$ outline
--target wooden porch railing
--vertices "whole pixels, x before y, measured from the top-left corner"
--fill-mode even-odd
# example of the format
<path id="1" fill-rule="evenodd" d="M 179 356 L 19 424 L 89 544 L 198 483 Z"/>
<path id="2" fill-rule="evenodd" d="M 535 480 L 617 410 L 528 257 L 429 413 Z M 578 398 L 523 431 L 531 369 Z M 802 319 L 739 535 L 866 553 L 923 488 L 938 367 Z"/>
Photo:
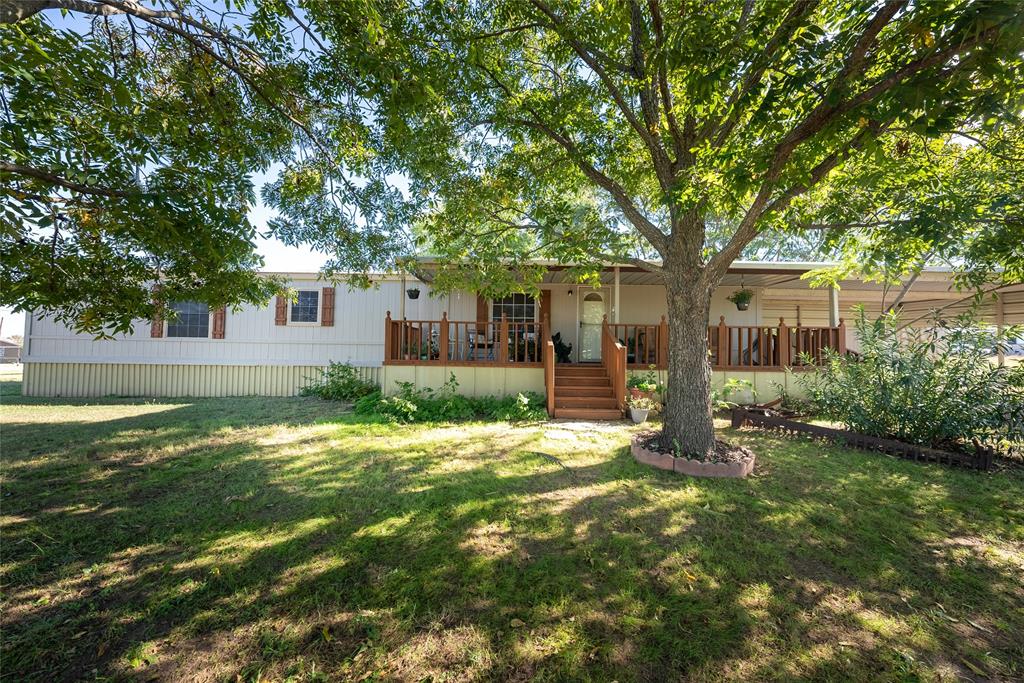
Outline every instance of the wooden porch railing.
<path id="1" fill-rule="evenodd" d="M 385 322 L 385 364 L 442 365 L 481 364 L 547 368 L 545 355 L 549 348 L 551 329 L 547 322 L 511 322 L 504 318 L 493 321 L 449 321 L 445 312 L 440 320 L 393 320 L 388 312 Z M 780 317 L 778 325 L 727 325 L 722 315 L 718 324 L 708 326 L 707 337 L 712 366 L 717 369 L 756 370 L 803 366 L 805 353 L 813 364 L 820 362 L 825 348 L 846 353 L 846 331 L 843 319 L 837 327 L 806 327 L 789 325 Z M 636 369 L 654 366 L 664 370 L 668 364 L 669 333 L 664 315 L 658 324 L 602 323 L 602 360 L 607 352 L 622 355 L 624 367 Z"/>
<path id="2" fill-rule="evenodd" d="M 627 360 L 626 347 L 617 340 L 605 315 L 602 326 L 602 348 L 601 361 L 612 383 L 616 405 L 619 410 L 625 410 L 626 376 L 626 370 Z"/>
<path id="3" fill-rule="evenodd" d="M 500 321 L 450 321 L 445 311 L 440 320 L 393 320 L 388 310 L 385 321 L 385 364 L 443 365 L 474 364 L 538 366 L 542 364 L 542 342 L 548 338 L 543 322 L 512 322 L 503 317 Z"/>

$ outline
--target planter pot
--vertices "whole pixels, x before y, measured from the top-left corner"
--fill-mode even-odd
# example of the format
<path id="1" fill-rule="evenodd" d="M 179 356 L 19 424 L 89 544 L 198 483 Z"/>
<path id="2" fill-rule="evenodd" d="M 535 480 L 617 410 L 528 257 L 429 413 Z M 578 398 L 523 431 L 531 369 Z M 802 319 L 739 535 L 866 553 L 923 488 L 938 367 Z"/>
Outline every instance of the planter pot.
<path id="1" fill-rule="evenodd" d="M 420 292 L 419 288 L 411 288 L 407 290 L 407 294 L 410 299 L 414 300 L 418 299 Z"/>
<path id="2" fill-rule="evenodd" d="M 408 360 L 412 360 L 412 354 L 408 353 L 404 354 L 404 359 L 408 361 Z"/>
<path id="3" fill-rule="evenodd" d="M 736 306 L 739 311 L 745 311 L 749 309 L 749 306 L 750 302 L 738 302 L 737 301 Z"/>
<path id="4" fill-rule="evenodd" d="M 645 409 L 641 409 L 630 407 L 629 409 L 631 418 L 634 424 L 640 424 L 645 422 L 648 418 L 649 410 Z"/>
<path id="5" fill-rule="evenodd" d="M 420 359 L 420 360 L 424 361 L 428 360 L 428 356 L 425 354 L 421 354 Z"/>

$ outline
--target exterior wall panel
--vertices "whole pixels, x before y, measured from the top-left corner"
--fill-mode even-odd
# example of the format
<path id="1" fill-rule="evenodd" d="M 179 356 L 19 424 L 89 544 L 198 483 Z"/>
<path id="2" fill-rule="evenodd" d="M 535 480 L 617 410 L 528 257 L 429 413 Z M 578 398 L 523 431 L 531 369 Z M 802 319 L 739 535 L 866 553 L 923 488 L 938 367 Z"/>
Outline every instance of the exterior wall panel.
<path id="1" fill-rule="evenodd" d="M 323 366 L 317 365 L 244 366 L 234 365 L 179 365 L 101 363 L 33 363 L 25 365 L 22 388 L 23 394 L 29 396 L 97 397 L 109 396 L 156 397 L 204 397 L 257 395 L 268 396 L 292 396 L 318 376 Z M 364 379 L 380 383 L 383 374 L 381 367 L 364 367 L 358 369 Z"/>

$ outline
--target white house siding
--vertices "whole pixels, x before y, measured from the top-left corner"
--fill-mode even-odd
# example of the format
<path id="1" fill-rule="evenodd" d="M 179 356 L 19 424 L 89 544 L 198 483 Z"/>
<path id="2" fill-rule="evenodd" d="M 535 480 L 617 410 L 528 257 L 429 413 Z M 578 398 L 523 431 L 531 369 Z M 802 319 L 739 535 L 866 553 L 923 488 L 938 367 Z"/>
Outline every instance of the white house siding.
<path id="1" fill-rule="evenodd" d="M 23 389 L 27 395 L 98 396 L 109 395 L 179 396 L 234 395 L 288 395 L 296 393 L 316 370 L 333 360 L 364 368 L 367 375 L 387 388 L 410 372 L 416 384 L 439 385 L 448 375 L 437 368 L 392 368 L 382 371 L 385 311 L 398 319 L 403 303 L 409 320 L 438 320 L 445 311 L 451 320 L 476 320 L 476 295 L 465 292 L 434 298 L 428 285 L 411 280 L 403 286 L 420 288 L 419 299 L 409 300 L 399 279 L 390 277 L 369 290 L 350 290 L 343 284 L 336 286 L 334 325 L 275 325 L 274 302 L 265 307 L 246 306 L 226 314 L 225 339 L 151 338 L 149 321 L 139 321 L 133 334 L 105 341 L 78 334 L 49 318 L 27 318 L 23 360 L 26 364 Z M 808 290 L 804 284 L 795 282 L 776 287 L 750 287 L 756 292 L 749 310 L 741 312 L 726 299 L 737 287 L 718 287 L 712 298 L 710 321 L 714 325 L 722 315 L 728 325 L 776 325 L 781 316 L 789 325 L 826 326 L 829 322 L 827 289 Z M 537 369 L 457 369 L 461 385 L 468 394 L 500 394 L 543 389 L 543 378 Z M 619 295 L 619 323 L 657 324 L 666 310 L 665 290 L 659 285 L 621 285 Z M 561 332 L 565 341 L 577 348 L 579 286 L 550 283 L 552 332 Z M 848 319 L 847 347 L 857 349 L 852 324 L 852 306 L 863 303 L 870 314 L 881 311 L 882 294 L 854 284 L 840 290 L 840 315 Z M 906 301 L 905 315 L 919 315 L 936 305 L 956 300 L 961 295 L 946 290 L 944 275 L 931 276 L 943 292 L 915 293 Z M 1002 319 L 1007 324 L 1024 322 L 1024 285 L 1000 292 Z M 296 275 L 290 284 L 296 288 L 321 288 L 326 283 Z M 613 286 L 601 287 L 610 321 L 615 319 Z M 996 304 L 988 301 L 982 311 L 985 320 L 998 320 Z M 787 381 L 762 372 L 755 382 Z"/>
<path id="2" fill-rule="evenodd" d="M 399 279 L 385 279 L 369 290 L 350 289 L 344 284 L 336 285 L 334 325 L 275 325 L 274 301 L 264 307 L 244 306 L 239 310 L 226 312 L 225 339 L 152 338 L 150 321 L 137 321 L 132 334 L 118 335 L 112 340 L 96 340 L 90 335 L 78 334 L 50 317 L 30 317 L 26 322 L 24 393 L 29 395 L 92 396 L 119 395 L 168 396 L 293 395 L 329 361 L 346 362 L 361 368 L 369 380 L 381 381 L 385 314 L 389 309 L 396 318 L 405 298 L 406 316 L 411 319 L 437 319 L 447 310 L 451 319 L 473 320 L 476 313 L 476 297 L 465 293 L 433 298 L 427 285 L 410 280 L 404 287 L 419 287 L 419 299 L 409 300 Z M 329 284 L 310 278 L 295 278 L 288 284 L 298 289 L 318 289 Z"/>
<path id="3" fill-rule="evenodd" d="M 383 358 L 384 319 L 387 309 L 397 318 L 403 294 L 401 281 L 388 280 L 369 290 L 348 290 L 344 284 L 337 287 L 335 301 L 335 324 L 330 327 L 315 325 L 275 325 L 274 303 L 264 307 L 243 306 L 239 311 L 227 311 L 224 339 L 151 338 L 149 321 L 138 321 L 131 335 L 119 335 L 109 340 L 95 340 L 91 335 L 77 334 L 52 318 L 36 318 L 26 323 L 28 343 L 25 358 L 26 363 L 84 363 L 234 365 L 266 366 L 293 365 L 303 366 L 324 365 L 331 361 L 347 362 L 357 366 L 381 366 Z M 461 316 L 471 320 L 475 315 L 475 297 L 465 294 L 432 298 L 426 285 L 416 284 L 422 291 L 418 300 L 406 300 L 406 315 L 410 318 L 439 318 L 446 309 L 450 317 Z M 319 289 L 325 284 L 312 280 L 292 280 L 291 287 Z"/>

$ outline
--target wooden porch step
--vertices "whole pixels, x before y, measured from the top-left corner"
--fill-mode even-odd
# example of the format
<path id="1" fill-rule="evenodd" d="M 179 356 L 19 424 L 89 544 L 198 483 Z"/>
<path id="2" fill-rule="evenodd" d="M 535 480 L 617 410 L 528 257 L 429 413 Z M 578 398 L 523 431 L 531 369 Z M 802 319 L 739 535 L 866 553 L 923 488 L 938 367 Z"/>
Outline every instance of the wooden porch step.
<path id="1" fill-rule="evenodd" d="M 555 376 L 606 376 L 606 371 L 602 365 L 584 366 L 580 365 L 576 366 L 570 365 L 555 365 Z"/>
<path id="2" fill-rule="evenodd" d="M 610 397 L 614 396 L 613 390 L 610 385 L 604 386 L 574 386 L 568 387 L 556 385 L 554 393 L 556 398 L 563 397 Z"/>
<path id="3" fill-rule="evenodd" d="M 562 408 L 556 407 L 554 413 L 555 418 L 595 420 L 619 420 L 623 418 L 623 413 L 617 409 L 581 408 Z"/>
<path id="4" fill-rule="evenodd" d="M 616 399 L 612 396 L 560 396 L 556 394 L 555 403 L 555 408 L 583 408 L 606 409 L 612 409 L 616 408 Z"/>
<path id="5" fill-rule="evenodd" d="M 564 387 L 611 387 L 610 379 L 606 376 L 587 376 L 555 377 L 555 388 Z"/>

